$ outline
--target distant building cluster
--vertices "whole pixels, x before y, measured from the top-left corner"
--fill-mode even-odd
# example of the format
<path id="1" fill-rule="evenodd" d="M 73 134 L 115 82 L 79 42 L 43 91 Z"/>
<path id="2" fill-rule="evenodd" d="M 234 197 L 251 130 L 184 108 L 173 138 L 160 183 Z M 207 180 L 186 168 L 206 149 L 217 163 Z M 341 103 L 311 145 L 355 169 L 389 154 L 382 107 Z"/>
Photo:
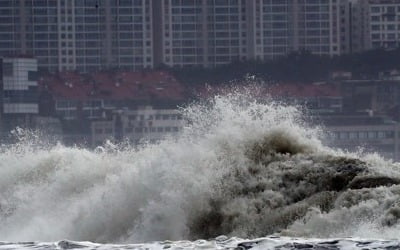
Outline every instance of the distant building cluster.
<path id="1" fill-rule="evenodd" d="M 72 72 L 50 73 L 38 75 L 37 59 L 25 57 L 8 57 L 0 59 L 0 140 L 4 142 L 10 140 L 10 132 L 17 127 L 37 130 L 49 139 L 59 141 L 69 145 L 76 145 L 95 146 L 103 144 L 106 140 L 117 141 L 126 140 L 135 144 L 145 141 L 155 142 L 167 136 L 175 136 L 185 124 L 176 106 L 185 102 L 186 94 L 186 89 L 171 73 L 164 71 L 133 72 L 129 71 L 105 71 L 87 74 Z"/>
<path id="2" fill-rule="evenodd" d="M 107 140 L 119 142 L 126 141 L 136 145 L 145 142 L 157 142 L 166 137 L 176 137 L 187 124 L 177 107 L 184 104 L 188 99 L 195 98 L 192 94 L 193 89 L 180 83 L 171 72 L 159 70 L 137 72 L 127 71 L 104 71 L 92 73 L 69 72 L 38 74 L 37 59 L 24 57 L 7 57 L 0 60 L 0 93 L 0 140 L 5 143 L 9 138 L 9 132 L 17 127 L 27 128 L 42 131 L 43 135 L 51 137 L 68 145 L 80 145 L 95 147 L 104 144 Z M 283 83 L 269 84 L 258 91 L 254 98 L 263 101 L 271 97 L 286 103 L 307 107 L 309 113 L 318 124 L 324 124 L 329 132 L 326 140 L 333 145 L 353 150 L 362 145 L 366 150 L 377 151 L 387 158 L 400 160 L 400 124 L 394 121 L 400 121 L 400 95 L 399 72 L 394 70 L 389 72 L 382 72 L 377 80 L 354 80 L 350 72 L 333 72 L 331 78 L 325 82 L 309 83 Z M 209 87 L 201 85 L 195 91 L 203 98 L 224 91 L 224 87 L 216 88 L 211 93 Z"/>
<path id="3" fill-rule="evenodd" d="M 65 72 L 54 74 L 47 74 L 41 77 L 38 83 L 41 96 L 39 104 L 43 114 L 60 118 L 64 126 L 65 131 L 64 142 L 68 144 L 80 143 L 91 146 L 100 145 L 107 140 L 114 140 L 118 141 L 127 140 L 136 144 L 144 140 L 155 142 L 169 135 L 174 135 L 183 128 L 182 116 L 178 113 L 177 106 L 185 101 L 186 95 L 186 88 L 170 73 L 165 71 L 131 72 L 133 71 L 103 72 L 85 74 L 70 72 Z"/>
<path id="4" fill-rule="evenodd" d="M 125 140 L 137 145 L 145 141 L 153 142 L 178 135 L 186 124 L 177 107 L 197 97 L 192 93 L 207 93 L 208 87 L 197 85 L 195 90 L 180 82 L 171 71 L 161 70 L 165 66 L 178 68 L 195 67 L 211 68 L 238 61 L 269 61 L 298 51 L 308 51 L 316 55 L 335 56 L 380 48 L 390 50 L 400 48 L 400 0 L 0 0 L 0 141 L 7 141 L 11 130 L 17 127 L 37 129 L 68 145 L 98 146 L 109 140 L 119 142 Z M 263 101 L 269 95 L 287 103 L 305 106 L 317 122 L 325 125 L 330 132 L 327 140 L 333 145 L 353 150 L 360 145 L 396 160 L 400 160 L 400 124 L 393 121 L 400 121 L 400 71 L 380 72 L 378 79 L 353 79 L 352 72 L 332 72 L 330 79 L 316 83 L 270 83 L 256 97 Z"/>
<path id="5" fill-rule="evenodd" d="M 338 55 L 377 48 L 397 48 L 400 40 L 400 0 L 159 0 L 155 1 L 149 0 L 0 0 L 0 56 L 30 55 L 38 58 L 38 68 L 43 71 L 58 72 L 76 70 L 80 72 L 92 72 L 105 69 L 136 70 L 154 68 L 164 65 L 175 67 L 211 67 L 236 61 L 255 60 L 270 60 L 287 54 L 294 51 L 306 50 L 318 55 Z"/>
<path id="6" fill-rule="evenodd" d="M 55 74 L 50 74 L 40 77 L 39 82 L 39 87 L 42 95 L 50 96 L 54 104 L 56 114 L 66 120 L 72 120 L 80 118 L 96 119 L 108 116 L 110 111 L 127 107 L 131 107 L 149 104 L 173 106 L 183 102 L 184 96 L 184 89 L 182 84 L 178 82 L 172 74 L 165 71 L 154 71 L 150 72 L 100 72 L 88 74 L 82 74 L 71 72 L 66 72 Z M 41 97 L 42 101 L 47 98 Z"/>

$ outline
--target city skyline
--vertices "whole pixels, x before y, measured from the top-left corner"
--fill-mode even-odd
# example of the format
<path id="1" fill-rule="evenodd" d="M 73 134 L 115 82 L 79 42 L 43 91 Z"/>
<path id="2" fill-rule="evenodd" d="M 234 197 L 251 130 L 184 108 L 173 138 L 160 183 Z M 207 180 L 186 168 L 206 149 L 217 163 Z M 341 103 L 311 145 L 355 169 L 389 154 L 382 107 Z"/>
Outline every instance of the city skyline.
<path id="1" fill-rule="evenodd" d="M 83 1 L 55 0 L 5 0 L 0 2 L 0 56 L 30 55 L 37 58 L 39 70 L 53 72 L 69 71 L 90 72 L 107 69 L 116 69 L 137 71 L 159 67 L 163 65 L 170 67 L 213 67 L 238 61 L 260 60 L 265 61 L 278 58 L 295 51 L 307 50 L 317 55 L 335 56 L 382 47 L 390 49 L 398 46 L 400 25 L 400 0 L 371 0 L 365 1 L 333 0 L 196 0 L 165 0 L 161 1 L 141 0 L 87 0 Z"/>

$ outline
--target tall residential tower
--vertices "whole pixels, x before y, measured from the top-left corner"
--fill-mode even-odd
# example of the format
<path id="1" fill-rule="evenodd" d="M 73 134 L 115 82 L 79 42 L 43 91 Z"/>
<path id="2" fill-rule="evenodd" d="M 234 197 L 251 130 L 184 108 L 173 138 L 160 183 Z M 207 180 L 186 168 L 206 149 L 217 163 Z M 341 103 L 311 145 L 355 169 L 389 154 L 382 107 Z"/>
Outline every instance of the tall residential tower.
<path id="1" fill-rule="evenodd" d="M 26 55 L 32 55 L 38 58 L 39 67 L 41 70 L 56 71 L 75 70 L 86 72 L 110 68 L 120 68 L 132 70 L 138 70 L 144 68 L 149 68 L 153 66 L 152 36 L 152 0 L 146 0 L 11 0 L 0 0 L 0 55 L 5 56 Z"/>
<path id="2" fill-rule="evenodd" d="M 114 69 L 137 70 L 165 65 L 177 67 L 211 67 L 241 60 L 270 60 L 287 54 L 293 51 L 306 50 L 319 55 L 338 55 L 349 52 L 350 32 L 348 0 L 0 0 L 0 56 L 31 55 L 38 58 L 39 69 L 53 72 L 77 70 L 83 72 L 89 72 L 105 69 Z"/>
<path id="3" fill-rule="evenodd" d="M 200 66 L 210 67 L 239 60 L 270 60 L 287 54 L 293 51 L 306 50 L 319 55 L 340 55 L 349 51 L 349 16 L 350 6 L 347 0 L 165 0 L 158 2 L 159 19 L 153 21 L 164 23 L 155 29 L 160 36 L 158 42 L 158 58 L 157 62 L 172 66 Z"/>
<path id="4" fill-rule="evenodd" d="M 392 49 L 399 48 L 400 44 L 400 0 L 357 0 L 353 2 L 352 13 L 352 21 L 353 25 L 352 36 L 352 41 L 353 51 L 359 51 L 382 48 L 385 49 Z"/>

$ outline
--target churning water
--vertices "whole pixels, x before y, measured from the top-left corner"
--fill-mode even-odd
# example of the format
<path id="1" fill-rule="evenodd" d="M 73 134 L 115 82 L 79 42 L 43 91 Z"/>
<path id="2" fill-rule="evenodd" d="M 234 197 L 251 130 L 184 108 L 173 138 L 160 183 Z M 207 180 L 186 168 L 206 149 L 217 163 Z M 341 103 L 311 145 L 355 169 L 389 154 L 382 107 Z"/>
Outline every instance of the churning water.
<path id="1" fill-rule="evenodd" d="M 76 248 L 99 249 L 143 248 L 157 249 L 170 248 L 174 249 L 191 248 L 287 249 L 298 248 L 308 249 L 373 248 L 400 249 L 400 196 L 400 165 L 385 160 L 378 156 L 342 152 L 323 145 L 323 129 L 309 126 L 298 108 L 273 102 L 262 103 L 252 100 L 249 95 L 236 93 L 219 96 L 181 110 L 188 123 L 179 137 L 166 139 L 156 144 L 148 144 L 138 147 L 108 143 L 94 150 L 61 146 L 44 146 L 36 136 L 28 136 L 11 146 L 2 146 L 0 156 L 0 249 L 69 249 Z"/>

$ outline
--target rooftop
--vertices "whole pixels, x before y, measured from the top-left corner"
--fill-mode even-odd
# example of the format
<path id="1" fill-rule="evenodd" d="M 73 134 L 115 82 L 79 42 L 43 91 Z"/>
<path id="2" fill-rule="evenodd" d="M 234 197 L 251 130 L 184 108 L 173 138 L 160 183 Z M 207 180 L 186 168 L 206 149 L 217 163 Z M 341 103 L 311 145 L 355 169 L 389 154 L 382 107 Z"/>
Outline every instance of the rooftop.
<path id="1" fill-rule="evenodd" d="M 150 71 L 148 72 L 101 72 L 90 74 L 81 74 L 73 72 L 66 72 L 55 74 L 51 74 L 40 77 L 39 82 L 39 87 L 43 90 L 49 91 L 55 98 L 64 99 L 86 100 L 89 99 L 110 99 L 114 100 L 133 99 L 139 100 L 150 99 L 162 99 L 179 100 L 184 98 L 184 88 L 170 73 L 163 71 Z"/>

